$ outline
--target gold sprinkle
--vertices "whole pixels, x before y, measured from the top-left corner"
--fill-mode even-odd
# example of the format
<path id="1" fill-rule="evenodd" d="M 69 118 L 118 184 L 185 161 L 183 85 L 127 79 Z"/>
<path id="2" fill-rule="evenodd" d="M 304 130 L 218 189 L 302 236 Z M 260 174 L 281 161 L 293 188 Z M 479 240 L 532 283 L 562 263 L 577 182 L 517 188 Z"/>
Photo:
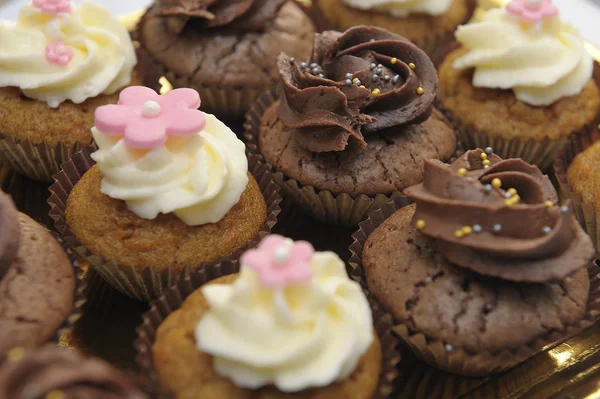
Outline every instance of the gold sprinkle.
<path id="1" fill-rule="evenodd" d="M 415 64 L 411 62 L 411 63 L 408 64 L 409 68 L 413 70 L 417 67 L 416 66 Z"/>
<path id="2" fill-rule="evenodd" d="M 352 83 L 355 83 L 360 80 L 358 78 L 354 78 L 352 81 Z"/>
<path id="3" fill-rule="evenodd" d="M 510 188 L 506 191 L 509 193 L 514 196 L 517 195 L 517 190 L 514 188 Z"/>
<path id="4" fill-rule="evenodd" d="M 467 175 L 467 170 L 465 168 L 461 168 L 458 170 L 458 174 L 464 177 L 465 176 Z"/>
<path id="5" fill-rule="evenodd" d="M 423 230 L 426 226 L 426 222 L 423 220 L 418 220 L 416 223 L 416 228 L 419 230 Z"/>
<path id="6" fill-rule="evenodd" d="M 13 348 L 8 352 L 6 356 L 6 360 L 10 362 L 16 362 L 22 359 L 25 353 L 25 351 L 23 347 L 16 347 L 14 348 Z"/>
<path id="7" fill-rule="evenodd" d="M 506 199 L 504 204 L 510 207 L 511 207 L 515 205 L 520 201 L 520 197 L 517 195 L 514 196 L 509 199 Z"/>
<path id="8" fill-rule="evenodd" d="M 493 187 L 498 189 L 499 188 L 502 186 L 502 183 L 500 179 L 498 178 L 494 178 L 491 183 Z"/>
<path id="9" fill-rule="evenodd" d="M 423 95 L 424 93 L 424 89 L 422 87 L 418 87 L 416 91 L 417 94 L 419 95 Z"/>
<path id="10" fill-rule="evenodd" d="M 381 94 L 381 92 L 379 88 L 375 88 L 372 92 L 372 94 L 371 92 L 373 98 L 374 98 Z"/>
<path id="11" fill-rule="evenodd" d="M 549 200 L 545 202 L 546 207 L 548 208 L 552 208 L 554 207 L 554 203 L 553 205 L 552 201 L 549 201 Z"/>
<path id="12" fill-rule="evenodd" d="M 484 152 L 483 151 L 480 155 L 481 159 L 483 160 L 487 160 L 488 158 L 487 154 Z"/>
<path id="13" fill-rule="evenodd" d="M 358 86 L 363 89 L 367 88 L 363 85 Z"/>
<path id="14" fill-rule="evenodd" d="M 463 238 L 464 236 L 464 234 L 462 230 L 457 230 L 456 232 L 455 230 L 455 234 L 454 232 L 456 238 Z"/>
<path id="15" fill-rule="evenodd" d="M 394 58 L 391 59 L 391 64 L 394 65 L 398 62 L 398 59 L 394 57 Z"/>
<path id="16" fill-rule="evenodd" d="M 465 236 L 472 234 L 473 230 L 472 231 L 472 227 L 468 226 L 464 226 L 463 228 L 462 226 L 462 231 Z"/>
<path id="17" fill-rule="evenodd" d="M 45 395 L 45 399 L 65 399 L 65 395 L 63 391 L 59 390 L 54 390 Z"/>
<path id="18" fill-rule="evenodd" d="M 482 164 L 485 166 L 489 166 L 491 163 L 492 162 L 488 159 L 486 159 L 482 161 Z"/>

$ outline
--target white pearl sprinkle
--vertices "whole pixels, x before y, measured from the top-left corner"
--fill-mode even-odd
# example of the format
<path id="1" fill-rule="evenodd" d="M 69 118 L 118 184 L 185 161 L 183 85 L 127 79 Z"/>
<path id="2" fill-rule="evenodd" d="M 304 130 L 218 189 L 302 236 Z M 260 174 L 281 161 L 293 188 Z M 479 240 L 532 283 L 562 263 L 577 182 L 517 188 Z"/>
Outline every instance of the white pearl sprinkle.
<path id="1" fill-rule="evenodd" d="M 484 186 L 484 189 L 486 193 L 490 193 L 492 190 L 492 185 L 490 184 L 488 184 Z"/>
<path id="2" fill-rule="evenodd" d="M 552 228 L 548 226 L 544 226 L 542 230 L 544 234 L 550 234 L 552 232 Z"/>
<path id="3" fill-rule="evenodd" d="M 454 349 L 452 345 L 450 344 L 446 344 L 445 346 L 445 350 L 448 352 L 452 352 Z"/>
<path id="4" fill-rule="evenodd" d="M 492 147 L 488 147 L 484 150 L 485 152 L 488 156 L 493 154 L 493 150 Z"/>
<path id="5" fill-rule="evenodd" d="M 142 105 L 142 112 L 143 116 L 148 117 L 155 117 L 159 115 L 161 111 L 161 107 L 160 106 L 157 102 L 151 100 L 146 102 Z"/>
<path id="6" fill-rule="evenodd" d="M 291 254 L 290 253 L 289 247 L 286 245 L 280 245 L 273 250 L 273 259 L 276 264 L 281 264 L 286 263 L 289 259 Z"/>
<path id="7" fill-rule="evenodd" d="M 481 225 L 479 224 L 474 224 L 472 228 L 475 233 L 479 233 L 483 231 L 483 229 Z"/>
<path id="8" fill-rule="evenodd" d="M 562 207 L 561 205 L 560 211 L 563 213 L 567 213 L 569 210 L 568 206 L 564 205 Z"/>
<path id="9" fill-rule="evenodd" d="M 495 224 L 493 227 L 493 232 L 496 233 L 500 233 L 502 230 L 502 225 L 500 224 Z"/>
<path id="10" fill-rule="evenodd" d="M 504 196 L 506 199 L 510 199 L 513 195 L 513 194 L 509 192 L 505 192 Z"/>

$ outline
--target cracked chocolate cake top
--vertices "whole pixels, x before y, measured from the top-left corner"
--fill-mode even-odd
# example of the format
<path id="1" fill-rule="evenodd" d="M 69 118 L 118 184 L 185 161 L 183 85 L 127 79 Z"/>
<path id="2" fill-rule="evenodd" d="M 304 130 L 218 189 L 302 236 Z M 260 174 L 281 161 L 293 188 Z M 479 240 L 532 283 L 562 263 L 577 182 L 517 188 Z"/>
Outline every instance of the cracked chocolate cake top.
<path id="1" fill-rule="evenodd" d="M 0 370 L 0 399 L 36 399 L 41 398 L 86 399 L 147 399 L 146 395 L 136 388 L 134 384 L 124 375 L 113 368 L 106 362 L 93 358 L 86 358 L 72 350 L 61 349 L 49 345 L 38 350 L 26 352 L 21 348 L 15 348 L 10 352 L 7 360 Z"/>
<path id="2" fill-rule="evenodd" d="M 6 275 L 17 255 L 19 247 L 20 230 L 19 221 L 19 214 L 14 205 L 11 199 L 7 194 L 0 192 L 0 281 Z"/>
<path id="3" fill-rule="evenodd" d="M 416 228 L 429 237 L 436 239 L 436 247 L 449 261 L 458 266 L 470 269 L 482 275 L 522 282 L 544 282 L 563 279 L 579 269 L 586 267 L 594 255 L 594 249 L 590 239 L 583 231 L 573 216 L 569 203 L 558 207 L 556 192 L 549 180 L 538 168 L 519 159 L 502 160 L 490 149 L 469 151 L 449 166 L 438 161 L 426 161 L 424 169 L 424 183 L 409 188 L 404 191 L 417 205 L 413 221 Z"/>
<path id="4" fill-rule="evenodd" d="M 301 62 L 282 53 L 277 61 L 281 76 L 279 116 L 286 126 L 302 137 L 298 142 L 312 152 L 342 151 L 349 146 L 364 148 L 367 144 L 364 137 L 370 134 L 391 132 L 404 125 L 421 123 L 429 118 L 433 107 L 438 80 L 434 66 L 426 54 L 408 40 L 381 28 L 360 25 L 344 32 L 328 31 L 316 35 L 311 59 L 307 62 Z"/>

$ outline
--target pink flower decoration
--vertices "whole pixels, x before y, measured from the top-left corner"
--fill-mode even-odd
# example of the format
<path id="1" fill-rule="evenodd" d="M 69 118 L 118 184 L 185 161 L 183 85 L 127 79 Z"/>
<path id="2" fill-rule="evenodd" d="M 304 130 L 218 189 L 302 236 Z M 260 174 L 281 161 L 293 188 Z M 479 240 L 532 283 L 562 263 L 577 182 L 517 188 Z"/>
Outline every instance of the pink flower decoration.
<path id="1" fill-rule="evenodd" d="M 33 6 L 41 10 L 44 14 L 55 15 L 59 13 L 68 13 L 71 11 L 71 7 L 70 0 L 33 0 L 32 2 Z"/>
<path id="2" fill-rule="evenodd" d="M 506 9 L 509 13 L 520 17 L 523 21 L 535 24 L 539 23 L 543 18 L 556 17 L 559 13 L 558 9 L 552 4 L 552 0 L 512 0 L 506 7 Z"/>
<path id="3" fill-rule="evenodd" d="M 271 235 L 264 238 L 257 249 L 247 251 L 241 258 L 241 263 L 244 267 L 248 267 L 257 272 L 261 283 L 270 288 L 284 288 L 290 285 L 307 283 L 312 280 L 313 274 L 310 262 L 315 252 L 313 246 L 309 243 L 304 241 L 292 242 L 281 236 L 277 235 Z"/>
<path id="4" fill-rule="evenodd" d="M 70 62 L 74 54 L 73 50 L 65 45 L 62 41 L 60 41 L 53 44 L 48 44 L 45 48 L 45 58 L 48 62 L 60 65 L 65 66 Z"/>
<path id="5" fill-rule="evenodd" d="M 206 123 L 204 114 L 198 110 L 201 102 L 198 93 L 192 89 L 176 89 L 161 96 L 148 87 L 135 86 L 124 89 L 120 94 L 118 104 L 102 106 L 95 110 L 95 125 L 102 133 L 110 135 L 122 135 L 127 145 L 133 148 L 142 149 L 152 149 L 163 145 L 169 136 L 187 136 L 200 133 L 204 128 Z"/>

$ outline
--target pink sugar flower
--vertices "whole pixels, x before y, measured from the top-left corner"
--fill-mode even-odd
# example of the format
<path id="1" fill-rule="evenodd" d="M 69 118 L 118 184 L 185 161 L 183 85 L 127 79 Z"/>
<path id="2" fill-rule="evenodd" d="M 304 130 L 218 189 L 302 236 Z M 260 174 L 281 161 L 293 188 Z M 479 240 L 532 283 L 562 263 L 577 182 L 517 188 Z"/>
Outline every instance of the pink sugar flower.
<path id="1" fill-rule="evenodd" d="M 284 288 L 293 284 L 301 284 L 311 282 L 313 275 L 312 268 L 310 262 L 315 252 L 313 247 L 310 243 L 303 241 L 294 242 L 278 235 L 271 235 L 264 238 L 257 249 L 247 251 L 241 258 L 241 264 L 252 269 L 258 273 L 258 277 L 262 284 L 270 288 Z"/>
<path id="2" fill-rule="evenodd" d="M 33 0 L 32 2 L 33 6 L 41 10 L 44 14 L 55 15 L 59 13 L 68 13 L 71 11 L 71 7 L 70 0 Z"/>
<path id="3" fill-rule="evenodd" d="M 95 110 L 95 127 L 105 134 L 123 136 L 126 144 L 132 148 L 141 149 L 151 149 L 156 148 L 164 144 L 169 136 L 188 136 L 200 133 L 204 128 L 206 123 L 204 114 L 198 110 L 201 102 L 198 93 L 192 89 L 177 89 L 162 95 L 147 87 L 135 86 L 124 89 L 120 94 L 118 104 L 102 106 Z"/>
<path id="4" fill-rule="evenodd" d="M 552 0 L 512 0 L 506 7 L 506 9 L 509 13 L 520 17 L 523 21 L 534 24 L 538 23 L 543 19 L 557 16 L 559 13 L 558 9 L 552 4 Z"/>
<path id="5" fill-rule="evenodd" d="M 60 41 L 53 44 L 48 44 L 45 48 L 45 58 L 48 62 L 62 66 L 66 66 L 71 60 L 74 54 L 73 50 L 65 45 L 62 41 Z"/>

